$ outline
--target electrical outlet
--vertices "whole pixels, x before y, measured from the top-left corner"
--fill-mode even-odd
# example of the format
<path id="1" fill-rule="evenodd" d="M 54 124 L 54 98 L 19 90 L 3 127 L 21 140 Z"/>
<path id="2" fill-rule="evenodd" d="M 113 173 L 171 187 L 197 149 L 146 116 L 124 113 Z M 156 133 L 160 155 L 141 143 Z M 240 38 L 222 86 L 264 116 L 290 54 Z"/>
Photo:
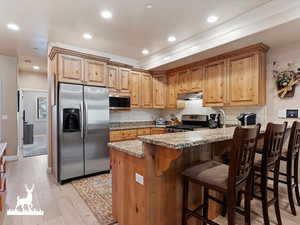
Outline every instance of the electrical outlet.
<path id="1" fill-rule="evenodd" d="M 136 182 L 142 185 L 144 185 L 144 177 L 141 175 L 137 173 L 136 172 L 135 177 Z"/>

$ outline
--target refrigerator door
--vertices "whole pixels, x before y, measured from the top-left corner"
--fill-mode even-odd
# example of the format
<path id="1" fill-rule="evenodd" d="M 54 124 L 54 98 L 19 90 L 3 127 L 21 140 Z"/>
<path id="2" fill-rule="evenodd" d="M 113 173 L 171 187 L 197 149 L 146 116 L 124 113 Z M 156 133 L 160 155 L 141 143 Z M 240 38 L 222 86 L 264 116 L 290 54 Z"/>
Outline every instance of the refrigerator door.
<path id="1" fill-rule="evenodd" d="M 108 89 L 100 87 L 84 86 L 84 94 L 85 116 L 85 175 L 109 170 L 110 169 L 109 162 L 109 155 L 108 151 L 107 144 L 109 140 L 109 104 Z"/>
<path id="2" fill-rule="evenodd" d="M 72 178 L 84 175 L 84 154 L 83 150 L 84 144 L 83 140 L 84 136 L 83 129 L 83 86 L 79 85 L 65 84 L 59 84 L 59 108 L 58 112 L 59 140 L 59 180 L 61 181 Z"/>

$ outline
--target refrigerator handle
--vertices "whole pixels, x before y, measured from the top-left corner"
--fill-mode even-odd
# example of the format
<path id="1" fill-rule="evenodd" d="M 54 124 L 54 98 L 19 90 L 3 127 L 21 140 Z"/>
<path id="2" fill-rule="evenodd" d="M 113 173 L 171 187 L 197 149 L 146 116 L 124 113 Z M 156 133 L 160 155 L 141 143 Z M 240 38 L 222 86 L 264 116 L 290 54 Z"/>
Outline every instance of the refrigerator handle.
<path id="1" fill-rule="evenodd" d="M 80 107 L 80 123 L 81 137 L 83 140 L 84 136 L 84 129 L 83 125 L 84 121 L 84 114 L 83 103 L 81 100 Z"/>
<path id="2" fill-rule="evenodd" d="M 87 137 L 88 133 L 88 106 L 86 102 L 84 103 L 85 109 L 85 139 Z"/>

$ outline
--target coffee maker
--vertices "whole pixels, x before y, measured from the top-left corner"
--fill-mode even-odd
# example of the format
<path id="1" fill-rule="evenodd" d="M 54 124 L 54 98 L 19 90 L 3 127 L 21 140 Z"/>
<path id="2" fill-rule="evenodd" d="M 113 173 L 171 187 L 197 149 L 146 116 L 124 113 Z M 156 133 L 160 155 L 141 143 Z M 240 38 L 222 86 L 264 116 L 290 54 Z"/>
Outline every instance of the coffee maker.
<path id="1" fill-rule="evenodd" d="M 241 114 L 236 118 L 241 122 L 242 127 L 243 126 L 254 125 L 256 124 L 256 114 L 254 113 L 243 113 Z"/>

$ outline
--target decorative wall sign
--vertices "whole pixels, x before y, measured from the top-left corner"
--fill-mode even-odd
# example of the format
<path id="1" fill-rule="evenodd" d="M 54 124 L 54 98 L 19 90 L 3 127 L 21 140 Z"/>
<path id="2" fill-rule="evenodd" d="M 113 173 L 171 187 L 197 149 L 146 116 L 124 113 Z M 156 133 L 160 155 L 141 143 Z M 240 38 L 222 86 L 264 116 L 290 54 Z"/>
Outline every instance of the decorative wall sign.
<path id="1" fill-rule="evenodd" d="M 292 64 L 290 63 L 287 64 L 287 68 L 283 70 L 282 70 L 277 66 L 277 62 L 273 62 L 273 76 L 275 80 L 278 92 L 279 97 L 282 98 L 289 97 L 293 97 L 295 92 L 295 86 L 300 83 L 300 71 L 295 72 L 292 68 Z"/>

